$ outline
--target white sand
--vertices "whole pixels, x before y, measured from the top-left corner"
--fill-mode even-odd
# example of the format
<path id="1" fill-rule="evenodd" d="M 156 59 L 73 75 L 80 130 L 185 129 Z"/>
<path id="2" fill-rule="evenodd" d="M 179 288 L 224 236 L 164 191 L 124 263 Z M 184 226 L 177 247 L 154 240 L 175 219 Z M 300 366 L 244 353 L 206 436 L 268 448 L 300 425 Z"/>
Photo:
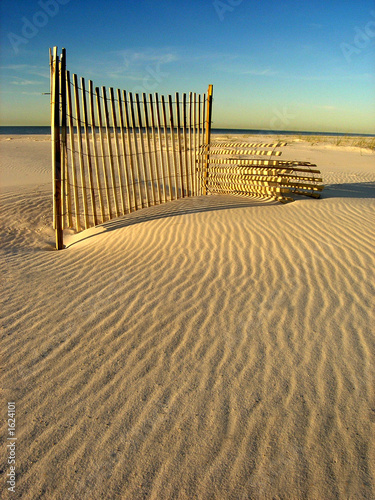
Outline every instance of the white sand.
<path id="1" fill-rule="evenodd" d="M 50 146 L 46 137 L 0 138 L 1 220 L 2 377 L 1 442 L 2 499 L 6 497 L 6 422 L 7 400 L 16 402 L 16 493 L 8 498 L 37 499 L 181 499 L 375 499 L 375 457 L 373 435 L 375 417 L 374 366 L 374 237 L 375 155 L 370 150 L 296 142 L 284 149 L 283 158 L 317 162 L 327 186 L 320 200 L 301 198 L 290 204 L 222 196 L 191 198 L 140 211 L 68 238 L 68 249 L 54 252 L 54 234 L 51 228 Z"/>

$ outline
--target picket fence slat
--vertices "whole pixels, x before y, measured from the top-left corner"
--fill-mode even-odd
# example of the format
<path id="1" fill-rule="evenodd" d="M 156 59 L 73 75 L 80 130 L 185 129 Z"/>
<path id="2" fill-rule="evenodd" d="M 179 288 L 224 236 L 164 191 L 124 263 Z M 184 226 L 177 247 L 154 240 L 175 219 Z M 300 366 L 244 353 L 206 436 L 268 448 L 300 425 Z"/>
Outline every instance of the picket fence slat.
<path id="1" fill-rule="evenodd" d="M 101 221 L 104 222 L 105 220 L 105 211 L 103 202 L 102 189 L 102 185 L 99 166 L 99 162 L 97 145 L 96 128 L 94 105 L 93 82 L 89 79 L 89 108 L 90 112 L 91 132 L 92 145 L 93 149 L 96 181 L 98 192 L 98 197 L 100 209 L 101 217 Z"/>
<path id="2" fill-rule="evenodd" d="M 81 78 L 81 93 L 82 97 L 83 117 L 84 132 L 86 149 L 86 154 L 88 171 L 89 181 L 89 186 L 91 202 L 91 207 L 93 218 L 94 225 L 97 225 L 98 223 L 95 199 L 93 178 L 91 158 L 91 153 L 89 136 L 87 104 L 86 97 L 85 81 L 84 78 Z"/>
<path id="3" fill-rule="evenodd" d="M 156 174 L 156 180 L 158 196 L 158 202 L 162 204 L 161 185 L 162 182 L 161 165 L 159 162 L 159 156 L 157 153 L 156 129 L 155 115 L 154 110 L 154 105 L 153 101 L 152 94 L 149 94 L 150 109 L 151 117 L 152 139 L 153 152 L 153 156 Z"/>
<path id="4" fill-rule="evenodd" d="M 71 89 L 70 74 L 67 70 L 67 83 L 66 87 L 67 97 L 67 108 L 69 128 L 70 150 L 71 169 L 72 175 L 74 201 L 75 215 L 76 229 L 78 233 L 81 229 L 80 220 L 79 214 L 80 215 L 77 178 L 75 159 L 75 141 L 74 134 L 73 111 L 71 95 Z"/>
<path id="5" fill-rule="evenodd" d="M 152 194 L 153 204 L 156 204 L 155 183 L 154 174 L 152 166 L 151 148 L 149 128 L 149 121 L 147 107 L 147 101 L 146 94 L 144 93 L 142 94 L 143 104 L 143 109 L 145 121 L 145 131 L 147 148 L 148 170 L 150 178 L 151 184 L 151 190 Z"/>
<path id="6" fill-rule="evenodd" d="M 127 102 L 127 95 L 126 91 L 123 91 L 123 101 L 125 113 L 125 123 L 127 135 L 127 141 L 129 153 L 129 157 L 130 169 L 129 174 L 131 178 L 131 190 L 133 198 L 134 205 L 134 209 L 137 210 L 138 208 L 137 197 L 135 183 L 135 169 L 133 157 L 132 141 L 130 131 L 130 123 L 129 112 Z"/>
<path id="7" fill-rule="evenodd" d="M 157 126 L 159 145 L 159 152 L 161 163 L 161 176 L 163 187 L 163 201 L 165 204 L 168 200 L 167 197 L 166 172 L 166 168 L 164 160 L 163 150 L 162 137 L 162 130 L 160 110 L 158 93 L 155 93 L 155 102 L 157 122 Z"/>
<path id="8" fill-rule="evenodd" d="M 104 186 L 106 197 L 109 220 L 112 218 L 112 206 L 110 197 L 108 176 L 108 172 L 106 163 L 106 155 L 104 141 L 103 126 L 101 104 L 101 99 L 99 87 L 96 87 L 95 90 L 97 109 L 98 118 L 99 134 L 101 154 Z"/>
<path id="9" fill-rule="evenodd" d="M 126 213 L 125 198 L 124 187 L 124 183 L 122 177 L 121 159 L 120 154 L 118 138 L 117 125 L 117 121 L 115 107 L 114 94 L 112 86 L 109 90 L 110 94 L 110 100 L 112 120 L 113 131 L 115 146 L 115 155 L 117 167 L 118 181 L 118 185 L 120 192 L 121 205 L 122 209 L 122 214 L 125 215 Z"/>
<path id="10" fill-rule="evenodd" d="M 117 97 L 118 105 L 119 121 L 121 138 L 121 142 L 123 159 L 123 167 L 125 183 L 126 194 L 126 198 L 129 214 L 132 210 L 131 193 L 130 187 L 131 187 L 129 167 L 129 163 L 128 162 L 126 146 L 124 130 L 125 125 L 124 124 L 124 119 L 122 105 L 121 91 L 117 88 Z"/>

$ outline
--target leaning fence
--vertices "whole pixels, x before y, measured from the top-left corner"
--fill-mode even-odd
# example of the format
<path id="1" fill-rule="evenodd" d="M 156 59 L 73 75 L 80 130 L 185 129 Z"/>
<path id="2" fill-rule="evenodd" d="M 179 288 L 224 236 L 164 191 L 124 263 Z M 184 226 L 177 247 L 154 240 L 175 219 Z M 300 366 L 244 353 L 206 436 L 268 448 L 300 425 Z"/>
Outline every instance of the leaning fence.
<path id="1" fill-rule="evenodd" d="M 60 57 L 57 53 L 57 46 L 50 52 L 51 84 L 52 157 L 54 182 L 54 227 L 56 231 L 56 248 L 63 248 L 63 230 L 68 227 L 80 231 L 136 210 L 180 198 L 198 195 L 204 193 L 203 164 L 208 158 L 198 154 L 202 146 L 209 143 L 212 107 L 212 85 L 209 86 L 207 94 L 188 93 L 171 95 L 141 94 L 118 90 L 94 87 L 93 83 L 70 73 L 66 68 L 66 53 L 64 48 Z"/>

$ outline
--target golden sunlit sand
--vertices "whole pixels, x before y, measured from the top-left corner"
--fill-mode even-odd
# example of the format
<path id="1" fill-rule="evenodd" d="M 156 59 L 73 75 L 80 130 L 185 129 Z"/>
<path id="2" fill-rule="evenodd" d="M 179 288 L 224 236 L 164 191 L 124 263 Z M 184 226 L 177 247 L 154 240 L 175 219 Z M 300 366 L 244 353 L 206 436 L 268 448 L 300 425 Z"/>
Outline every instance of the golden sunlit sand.
<path id="1" fill-rule="evenodd" d="M 374 204 L 375 168 L 373 144 L 335 144 L 335 139 L 311 141 L 303 137 L 287 137 L 282 158 L 316 162 L 326 186 L 319 200 L 301 197 L 289 204 L 223 195 L 182 199 L 129 214 L 78 234 L 67 231 L 64 240 L 68 248 L 55 252 L 52 213 L 50 142 L 46 136 L 0 137 L 1 213 L 2 384 L 4 416 L 8 400 L 16 402 L 16 498 L 81 499 L 167 499 L 171 498 L 224 499 L 370 499 L 375 497 L 373 428 L 375 420 L 374 363 Z M 3 481 L 8 468 L 6 453 L 6 417 L 1 419 L 2 452 L 1 465 Z M 230 140 L 260 141 L 266 138 L 231 135 Z"/>

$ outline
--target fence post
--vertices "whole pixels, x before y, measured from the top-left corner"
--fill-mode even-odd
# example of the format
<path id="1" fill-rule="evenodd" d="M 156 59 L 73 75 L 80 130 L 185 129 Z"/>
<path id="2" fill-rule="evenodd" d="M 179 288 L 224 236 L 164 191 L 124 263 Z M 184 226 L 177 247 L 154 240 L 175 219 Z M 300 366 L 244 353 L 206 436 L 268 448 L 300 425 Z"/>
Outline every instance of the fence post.
<path id="1" fill-rule="evenodd" d="M 60 102 L 59 79 L 59 58 L 57 54 L 57 47 L 53 47 L 51 70 L 51 137 L 53 184 L 53 205 L 54 221 L 56 240 L 56 249 L 59 250 L 63 248 L 62 210 L 61 187 L 61 158 L 60 135 Z"/>
<path id="2" fill-rule="evenodd" d="M 203 177 L 203 195 L 207 195 L 208 172 L 209 164 L 209 148 L 211 133 L 212 108 L 213 96 L 213 85 L 209 85 L 208 89 L 207 98 L 207 116 L 206 120 L 205 143 L 205 157 Z"/>

